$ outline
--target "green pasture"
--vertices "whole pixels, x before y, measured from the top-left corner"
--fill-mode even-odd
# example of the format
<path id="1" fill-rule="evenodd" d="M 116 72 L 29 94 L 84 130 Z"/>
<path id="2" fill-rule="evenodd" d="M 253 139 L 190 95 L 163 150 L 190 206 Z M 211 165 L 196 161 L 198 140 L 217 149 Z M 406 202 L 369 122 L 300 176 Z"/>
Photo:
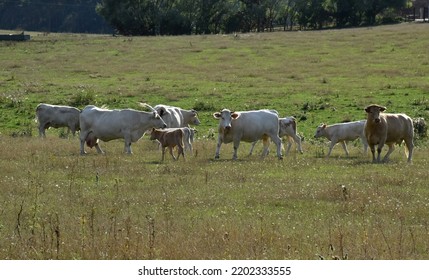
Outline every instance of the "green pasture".
<path id="1" fill-rule="evenodd" d="M 332 123 L 365 118 L 363 107 L 372 103 L 386 106 L 389 112 L 403 112 L 413 118 L 422 117 L 429 120 L 429 33 L 428 25 L 412 23 L 379 27 L 321 31 L 170 37 L 116 37 L 100 35 L 33 33 L 29 42 L 0 42 L 0 259 L 429 259 L 429 191 L 427 181 L 429 152 L 426 138 L 418 136 L 412 164 L 407 164 L 403 147 L 398 147 L 387 164 L 372 164 L 359 141 L 349 143 L 350 157 L 346 158 L 341 147 L 335 147 L 331 158 L 325 158 L 327 147 L 325 139 L 312 139 L 316 128 L 321 122 Z M 194 153 L 176 162 L 167 155 L 165 163 L 160 162 L 161 153 L 147 136 L 132 145 L 134 154 L 130 156 L 123 154 L 123 141 L 113 141 L 100 144 L 107 155 L 98 155 L 87 147 L 88 156 L 80 156 L 78 136 L 64 139 L 64 130 L 49 129 L 46 139 L 39 139 L 34 119 L 36 105 L 42 102 L 83 107 L 90 104 L 112 108 L 139 108 L 138 102 L 173 105 L 198 110 L 201 122 L 194 145 Z M 261 145 L 257 146 L 252 156 L 246 156 L 251 144 L 241 143 L 237 161 L 232 161 L 232 144 L 222 145 L 220 160 L 214 160 L 217 121 L 211 115 L 222 108 L 245 110 L 265 108 L 276 109 L 283 116 L 295 116 L 298 121 L 298 132 L 304 138 L 302 155 L 293 150 L 281 161 L 276 158 L 273 145 L 267 158 L 260 159 Z"/>

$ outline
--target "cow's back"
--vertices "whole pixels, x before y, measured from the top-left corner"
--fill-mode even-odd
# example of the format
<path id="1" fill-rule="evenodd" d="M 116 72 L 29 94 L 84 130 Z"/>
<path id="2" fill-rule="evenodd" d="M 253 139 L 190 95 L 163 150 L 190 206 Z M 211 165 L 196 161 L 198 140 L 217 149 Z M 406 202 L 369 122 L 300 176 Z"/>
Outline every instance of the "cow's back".
<path id="1" fill-rule="evenodd" d="M 387 122 L 387 134 L 386 143 L 392 143 L 394 142 L 399 143 L 403 140 L 412 140 L 414 132 L 413 129 L 413 123 L 411 118 L 404 114 L 383 114 Z"/>
<path id="2" fill-rule="evenodd" d="M 36 115 L 39 123 L 50 123 L 52 127 L 66 126 L 68 125 L 76 128 L 77 130 L 79 127 L 79 120 L 80 110 L 74 107 L 57 105 L 53 105 L 41 103 L 36 108 Z"/>
<path id="3" fill-rule="evenodd" d="M 168 128 L 174 128 L 183 127 L 182 122 L 183 118 L 181 115 L 180 108 L 172 106 L 160 104 L 154 107 L 154 108 L 161 116 L 166 124 Z M 161 110 L 165 111 L 166 112 L 161 112 Z"/>
<path id="4" fill-rule="evenodd" d="M 257 111 L 252 111 L 236 112 L 240 113 L 240 117 L 232 120 L 231 127 L 231 134 L 237 134 L 241 136 L 241 140 L 248 142 L 252 142 L 261 139 L 265 135 L 278 134 L 279 129 L 278 116 L 275 114 L 267 110 L 261 110 Z"/>

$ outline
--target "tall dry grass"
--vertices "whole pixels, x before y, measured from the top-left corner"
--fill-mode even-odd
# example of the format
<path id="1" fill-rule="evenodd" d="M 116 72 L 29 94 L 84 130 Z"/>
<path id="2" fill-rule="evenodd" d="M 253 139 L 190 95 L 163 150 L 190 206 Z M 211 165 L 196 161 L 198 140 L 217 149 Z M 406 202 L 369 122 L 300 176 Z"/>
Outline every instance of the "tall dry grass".
<path id="1" fill-rule="evenodd" d="M 221 160 L 214 160 L 215 140 L 198 139 L 195 144 L 195 155 L 176 162 L 169 159 L 162 164 L 160 151 L 146 138 L 135 144 L 133 156 L 122 154 L 122 144 L 119 140 L 102 144 L 108 155 L 96 155 L 94 150 L 88 156 L 80 156 L 78 140 L 49 137 L 45 139 L 0 137 L 0 143 L 3 148 L 0 160 L 0 259 L 320 259 L 427 259 L 429 247 L 428 209 L 429 201 L 426 176 L 428 167 L 427 148 L 421 148 L 416 151 L 413 165 L 406 164 L 403 151 L 395 151 L 389 164 L 373 165 L 368 156 L 362 155 L 360 147 L 351 147 L 352 158 L 343 157 L 326 159 L 317 156 L 317 147 L 306 143 L 304 156 L 295 152 L 280 162 L 272 153 L 264 160 L 257 155 L 246 157 L 249 145 L 243 144 L 239 150 L 239 160 L 231 161 L 232 145 L 222 146 Z"/>

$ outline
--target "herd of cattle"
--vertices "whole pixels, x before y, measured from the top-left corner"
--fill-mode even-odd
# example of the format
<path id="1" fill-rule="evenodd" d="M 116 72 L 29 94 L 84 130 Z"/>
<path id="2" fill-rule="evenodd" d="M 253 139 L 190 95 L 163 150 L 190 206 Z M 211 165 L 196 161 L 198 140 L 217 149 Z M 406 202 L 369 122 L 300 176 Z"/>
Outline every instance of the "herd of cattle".
<path id="1" fill-rule="evenodd" d="M 165 150 L 169 147 L 169 151 L 174 160 L 173 148 L 178 147 L 178 158 L 181 154 L 185 158 L 184 150 L 188 148 L 191 152 L 195 130 L 189 126 L 200 124 L 197 112 L 193 110 L 186 110 L 176 107 L 164 105 L 158 105 L 154 107 L 141 103 L 142 107 L 148 108 L 150 112 L 131 109 L 112 110 L 89 105 L 82 110 L 68 106 L 44 104 L 39 104 L 36 109 L 36 115 L 38 123 L 39 136 L 45 137 L 45 130 L 51 127 L 57 128 L 65 127 L 75 135 L 76 131 L 80 130 L 80 154 L 85 155 L 85 142 L 89 148 L 95 147 L 98 153 L 104 153 L 99 145 L 99 139 L 105 142 L 116 139 L 124 139 L 124 152 L 131 154 L 131 144 L 139 140 L 146 132 L 150 133 L 150 139 L 159 141 L 162 151 L 162 160 L 164 160 Z M 394 114 L 384 113 L 385 107 L 377 105 L 370 105 L 365 108 L 367 115 L 366 120 L 329 125 L 323 124 L 317 127 L 315 137 L 326 137 L 330 142 L 329 151 L 327 155 L 329 157 L 335 144 L 340 143 L 348 157 L 346 142 L 361 138 L 366 153 L 368 145 L 372 153 L 373 162 L 381 162 L 381 150 L 386 143 L 389 149 L 382 162 L 388 161 L 390 155 L 394 149 L 394 145 L 405 142 L 408 162 L 412 159 L 414 131 L 412 119 L 404 114 Z M 262 156 L 267 156 L 270 140 L 276 145 L 277 157 L 282 160 L 282 137 L 288 137 L 287 155 L 293 142 L 297 144 L 299 152 L 303 152 L 301 144 L 301 139 L 297 134 L 296 120 L 292 117 L 280 118 L 278 112 L 274 110 L 261 110 L 234 112 L 227 109 L 212 114 L 214 118 L 219 120 L 218 131 L 218 140 L 215 154 L 215 158 L 219 158 L 221 145 L 233 142 L 233 159 L 237 159 L 237 152 L 241 140 L 253 143 L 250 151 L 250 155 L 257 141 L 262 140 L 264 145 Z"/>

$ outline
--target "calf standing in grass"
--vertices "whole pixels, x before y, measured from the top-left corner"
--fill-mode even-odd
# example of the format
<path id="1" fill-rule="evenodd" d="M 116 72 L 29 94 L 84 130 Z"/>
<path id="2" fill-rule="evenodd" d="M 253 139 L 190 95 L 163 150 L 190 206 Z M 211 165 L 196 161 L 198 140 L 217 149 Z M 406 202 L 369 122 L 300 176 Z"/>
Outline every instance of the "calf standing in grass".
<path id="1" fill-rule="evenodd" d="M 411 162 L 414 145 L 413 141 L 414 133 L 413 122 L 411 118 L 404 114 L 392 114 L 382 113 L 387 109 L 385 107 L 373 104 L 366 107 L 365 110 L 367 114 L 367 119 L 364 132 L 372 153 L 373 162 L 380 162 L 381 153 L 384 143 L 390 147 L 382 162 L 387 162 L 391 153 L 393 152 L 395 143 L 400 144 L 405 140 L 406 148 L 405 153 L 408 158 L 408 162 Z M 377 147 L 377 159 L 375 156 L 375 145 L 379 145 Z"/>
<path id="2" fill-rule="evenodd" d="M 360 120 L 362 121 L 357 121 L 344 123 L 340 123 L 331 125 L 322 124 L 316 128 L 316 132 L 314 137 L 317 138 L 322 137 L 326 137 L 330 142 L 329 151 L 327 155 L 328 158 L 331 153 L 333 148 L 336 144 L 340 142 L 347 156 L 349 156 L 349 152 L 347 148 L 346 141 L 352 141 L 360 137 L 364 146 L 364 151 L 366 154 L 368 146 L 364 133 L 365 120 Z"/>
<path id="3" fill-rule="evenodd" d="M 182 128 L 172 129 L 168 129 L 164 130 L 158 129 L 153 128 L 151 132 L 150 140 L 158 140 L 162 147 L 162 161 L 164 161 L 165 155 L 165 149 L 168 147 L 171 155 L 175 161 L 178 159 L 181 154 L 185 160 L 184 149 L 183 136 L 184 134 Z M 177 146 L 178 148 L 178 154 L 177 159 L 173 154 L 173 148 Z"/>
<path id="4" fill-rule="evenodd" d="M 288 145 L 285 153 L 287 156 L 289 152 L 293 142 L 294 141 L 298 147 L 298 151 L 302 154 L 303 152 L 302 148 L 301 139 L 298 135 L 297 132 L 297 128 L 296 119 L 293 117 L 287 117 L 283 118 L 279 118 L 279 134 L 278 134 L 280 138 L 287 136 L 288 141 Z M 258 141 L 254 141 L 256 142 L 253 142 L 250 150 L 249 155 L 252 155 L 255 146 Z"/>

